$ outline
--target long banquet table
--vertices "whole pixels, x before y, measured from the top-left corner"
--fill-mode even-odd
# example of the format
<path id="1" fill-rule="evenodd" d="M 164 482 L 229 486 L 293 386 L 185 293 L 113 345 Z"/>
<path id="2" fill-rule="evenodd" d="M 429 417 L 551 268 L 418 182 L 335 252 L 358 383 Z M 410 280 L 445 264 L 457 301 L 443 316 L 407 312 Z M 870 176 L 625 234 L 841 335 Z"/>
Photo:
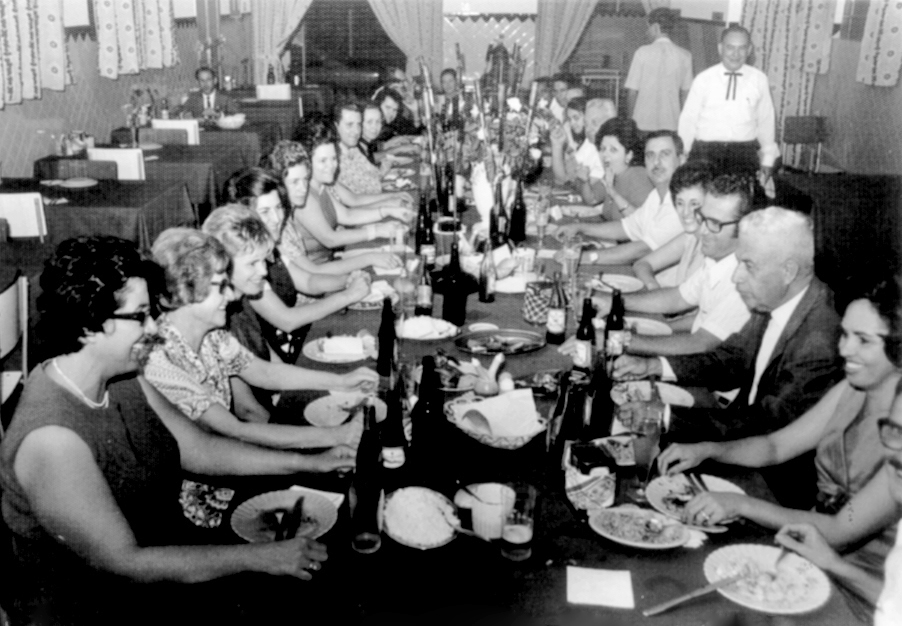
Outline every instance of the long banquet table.
<path id="1" fill-rule="evenodd" d="M 0 194 L 11 193 L 40 192 L 45 199 L 44 206 L 50 242 L 55 244 L 69 238 L 84 235 L 113 235 L 135 242 L 142 247 L 149 247 L 160 232 L 169 227 L 180 225 L 194 226 L 197 219 L 184 183 L 167 183 L 159 181 L 125 181 L 101 180 L 94 186 L 83 188 L 67 188 L 43 185 L 37 179 L 4 179 L 0 189 Z"/>

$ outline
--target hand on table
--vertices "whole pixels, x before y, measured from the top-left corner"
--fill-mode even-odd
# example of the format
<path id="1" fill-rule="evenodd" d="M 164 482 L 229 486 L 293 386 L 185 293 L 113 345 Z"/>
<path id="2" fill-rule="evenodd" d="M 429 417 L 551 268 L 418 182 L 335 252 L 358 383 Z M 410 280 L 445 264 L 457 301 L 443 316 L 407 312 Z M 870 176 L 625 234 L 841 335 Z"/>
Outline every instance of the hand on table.
<path id="1" fill-rule="evenodd" d="M 414 200 L 413 196 L 408 192 L 402 191 L 391 193 L 391 199 L 396 202 L 400 202 L 405 208 L 409 208 L 413 206 Z"/>
<path id="2" fill-rule="evenodd" d="M 390 208 L 384 208 L 380 209 L 380 215 L 384 218 L 389 218 L 397 220 L 404 224 L 410 223 L 415 216 L 415 212 L 411 209 L 402 207 L 392 207 Z"/>
<path id="3" fill-rule="evenodd" d="M 346 289 L 347 294 L 352 298 L 355 303 L 366 297 L 369 293 L 371 280 L 366 272 L 359 274 L 355 272 L 350 273 L 348 283 Z"/>
<path id="4" fill-rule="evenodd" d="M 327 473 L 335 471 L 343 474 L 356 467 L 356 450 L 348 445 L 342 444 L 333 447 L 321 453 L 309 457 L 309 460 L 313 461 L 313 469 L 310 471 L 317 471 L 323 473 Z"/>
<path id="5" fill-rule="evenodd" d="M 402 266 L 402 260 L 398 255 L 387 252 L 375 252 L 367 254 L 367 261 L 369 261 L 369 265 L 382 269 L 394 269 Z"/>
<path id="6" fill-rule="evenodd" d="M 705 460 L 711 457 L 711 452 L 708 445 L 704 443 L 690 444 L 680 444 L 676 443 L 669 446 L 660 454 L 657 461 L 659 471 L 662 475 L 666 474 L 671 475 L 685 472 L 697 466 Z"/>
<path id="7" fill-rule="evenodd" d="M 617 358 L 614 363 L 613 370 L 613 378 L 616 380 L 638 380 L 653 375 L 661 375 L 661 366 L 658 358 L 641 357 L 629 355 L 624 355 Z"/>
<path id="8" fill-rule="evenodd" d="M 368 393 L 374 391 L 380 377 L 375 371 L 366 367 L 361 367 L 340 376 L 341 380 L 339 384 L 340 390 L 351 391 L 362 391 Z"/>
<path id="9" fill-rule="evenodd" d="M 581 224 L 576 223 L 561 225 L 555 230 L 554 236 L 559 241 L 563 241 L 566 239 L 571 239 L 582 232 L 581 229 Z"/>
<path id="10" fill-rule="evenodd" d="M 305 537 L 297 537 L 289 540 L 267 543 L 255 544 L 255 548 L 265 552 L 261 561 L 267 565 L 267 573 L 278 575 L 290 575 L 303 580 L 311 580 L 313 573 L 319 571 L 322 567 L 322 563 L 328 559 L 326 545 Z"/>
<path id="11" fill-rule="evenodd" d="M 701 526 L 717 524 L 724 520 L 729 520 L 741 515 L 742 505 L 750 498 L 742 494 L 715 492 L 705 492 L 696 496 L 686 504 L 684 511 L 684 520 L 689 523 Z"/>
<path id="12" fill-rule="evenodd" d="M 376 237 L 390 239 L 394 240 L 395 236 L 400 232 L 406 233 L 408 229 L 406 226 L 398 222 L 392 221 L 387 222 L 379 222 L 374 225 L 376 230 Z"/>
<path id="13" fill-rule="evenodd" d="M 841 556 L 833 549 L 815 526 L 805 523 L 789 524 L 782 527 L 775 536 L 775 542 L 797 553 L 826 571 L 831 571 Z"/>

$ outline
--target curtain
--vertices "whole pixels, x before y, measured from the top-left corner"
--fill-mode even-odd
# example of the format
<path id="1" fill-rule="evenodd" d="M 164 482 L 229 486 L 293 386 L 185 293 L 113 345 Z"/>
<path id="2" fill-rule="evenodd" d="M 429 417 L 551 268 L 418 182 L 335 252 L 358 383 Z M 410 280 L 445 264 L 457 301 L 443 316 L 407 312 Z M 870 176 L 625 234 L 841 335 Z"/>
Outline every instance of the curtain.
<path id="1" fill-rule="evenodd" d="M 547 76 L 556 72 L 572 53 L 589 21 L 598 0 L 538 0 L 536 24 L 536 76 Z"/>
<path id="2" fill-rule="evenodd" d="M 68 60 L 62 16 L 62 0 L 0 0 L 0 75 L 0 109 L 7 104 L 18 104 L 24 100 L 40 98 L 42 89 L 46 88 L 60 91 L 73 82 Z"/>
<path id="3" fill-rule="evenodd" d="M 437 79 L 442 69 L 443 55 L 443 0 L 368 0 L 381 25 L 390 38 L 407 56 L 407 72 L 409 76 L 419 72 L 418 58 L 423 56 L 433 79 Z"/>
<path id="4" fill-rule="evenodd" d="M 172 0 L 94 0 L 95 27 L 97 35 L 100 76 L 116 80 L 120 74 L 136 74 L 145 69 L 156 69 L 176 66 L 179 60 L 174 38 L 174 20 Z"/>
<path id="5" fill-rule="evenodd" d="M 264 83 L 270 64 L 274 68 L 278 82 L 283 82 L 284 72 L 280 58 L 311 4 L 312 0 L 252 0 L 251 9 L 253 37 L 254 75 L 256 83 Z"/>
<path id="6" fill-rule="evenodd" d="M 806 0 L 768 0 L 745 3 L 741 22 L 751 33 L 756 66 L 767 74 L 777 115 L 777 137 L 781 134 L 784 117 L 810 115 L 816 75 L 827 73 L 830 57 L 835 0 L 826 0 L 816 3 Z M 798 165 L 802 155 L 800 146 L 790 145 L 782 156 L 784 163 Z"/>
<path id="7" fill-rule="evenodd" d="M 891 87 L 897 84 L 902 66 L 902 2 L 876 1 L 871 2 L 865 26 L 856 76 L 856 80 L 867 85 Z"/>

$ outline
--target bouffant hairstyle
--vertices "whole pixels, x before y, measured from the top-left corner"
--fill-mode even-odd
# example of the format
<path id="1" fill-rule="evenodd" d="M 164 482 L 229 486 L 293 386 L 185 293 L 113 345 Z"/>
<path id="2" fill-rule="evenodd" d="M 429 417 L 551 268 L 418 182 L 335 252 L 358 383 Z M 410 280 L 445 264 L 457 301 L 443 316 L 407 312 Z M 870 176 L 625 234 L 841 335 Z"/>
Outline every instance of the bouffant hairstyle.
<path id="1" fill-rule="evenodd" d="M 168 310 L 174 310 L 193 303 L 201 302 L 208 296 L 213 276 L 219 273 L 229 273 L 231 268 L 231 259 L 225 247 L 214 237 L 195 229 L 178 227 L 164 230 L 153 244 L 152 253 L 155 260 L 163 268 L 165 275 L 166 292 L 160 298 L 161 306 Z"/>

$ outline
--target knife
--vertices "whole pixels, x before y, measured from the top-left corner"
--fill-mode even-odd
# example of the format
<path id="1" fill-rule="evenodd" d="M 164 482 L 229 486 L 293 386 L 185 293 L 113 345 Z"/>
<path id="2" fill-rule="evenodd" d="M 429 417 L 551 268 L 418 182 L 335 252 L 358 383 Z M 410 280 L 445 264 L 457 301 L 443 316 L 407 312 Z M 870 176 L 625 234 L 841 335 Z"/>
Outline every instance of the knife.
<path id="1" fill-rule="evenodd" d="M 277 537 L 281 535 L 281 539 L 288 540 L 295 538 L 303 520 L 303 512 L 304 496 L 300 496 L 289 513 L 284 514 Z"/>
<path id="2" fill-rule="evenodd" d="M 745 574 L 739 574 L 721 579 L 715 582 L 691 592 L 680 596 L 673 599 L 652 607 L 643 611 L 643 615 L 647 617 L 659 614 L 673 607 L 700 596 L 729 585 L 745 577 Z"/>

